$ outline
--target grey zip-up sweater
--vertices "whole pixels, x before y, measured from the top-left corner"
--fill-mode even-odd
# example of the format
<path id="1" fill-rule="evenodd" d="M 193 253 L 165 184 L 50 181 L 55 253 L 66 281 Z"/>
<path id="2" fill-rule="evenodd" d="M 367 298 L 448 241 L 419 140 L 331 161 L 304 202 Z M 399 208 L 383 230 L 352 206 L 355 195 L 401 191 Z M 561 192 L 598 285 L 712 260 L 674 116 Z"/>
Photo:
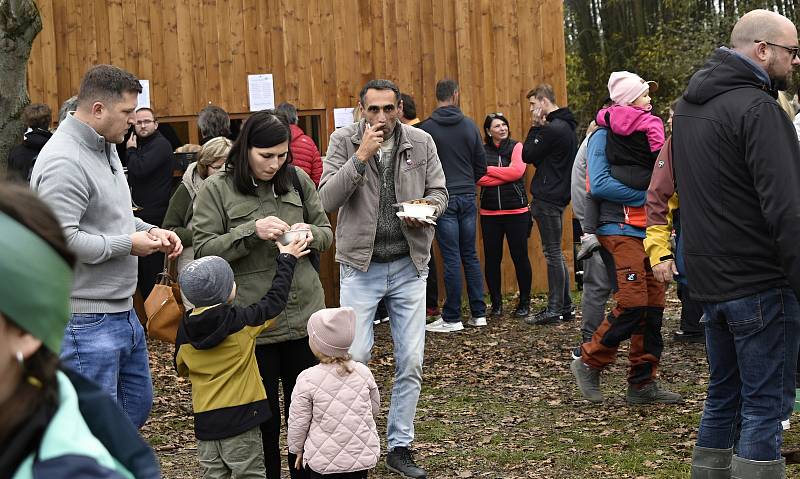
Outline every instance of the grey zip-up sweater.
<path id="1" fill-rule="evenodd" d="M 137 258 L 131 255 L 132 242 L 129 235 L 137 231 L 145 231 L 154 227 L 133 216 L 129 188 L 115 146 L 109 143 L 92 128 L 69 114 L 39 154 L 32 173 L 31 187 L 54 212 L 63 229 L 68 245 L 78 258 L 71 296 L 71 313 L 115 313 L 132 309 L 132 298 L 137 282 Z"/>

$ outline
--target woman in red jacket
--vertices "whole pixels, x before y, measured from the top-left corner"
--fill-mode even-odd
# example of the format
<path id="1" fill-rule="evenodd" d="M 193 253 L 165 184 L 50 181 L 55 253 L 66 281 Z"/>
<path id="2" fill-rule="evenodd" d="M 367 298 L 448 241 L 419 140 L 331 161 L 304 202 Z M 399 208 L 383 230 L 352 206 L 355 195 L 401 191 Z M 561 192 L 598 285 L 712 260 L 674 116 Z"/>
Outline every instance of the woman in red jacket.
<path id="1" fill-rule="evenodd" d="M 501 276 L 501 265 L 503 254 L 503 237 L 507 238 L 509 249 L 515 268 L 519 290 L 519 301 L 514 313 L 517 317 L 528 317 L 532 275 L 531 265 L 528 256 L 528 239 L 532 226 L 528 206 L 528 199 L 524 183 L 524 177 L 526 166 L 522 159 L 523 144 L 511 139 L 509 135 L 509 123 L 502 113 L 490 113 L 485 117 L 484 125 L 487 172 L 478 182 L 482 189 L 480 197 L 480 217 L 482 231 L 485 263 L 485 276 L 492 303 L 490 314 L 495 317 L 502 315 Z"/>
<path id="2" fill-rule="evenodd" d="M 318 188 L 323 166 L 319 150 L 313 140 L 307 135 L 303 131 L 298 125 L 298 117 L 296 107 L 289 103 L 282 103 L 275 109 L 285 115 L 290 125 L 291 134 L 290 147 L 294 165 L 304 170 L 310 177 Z"/>

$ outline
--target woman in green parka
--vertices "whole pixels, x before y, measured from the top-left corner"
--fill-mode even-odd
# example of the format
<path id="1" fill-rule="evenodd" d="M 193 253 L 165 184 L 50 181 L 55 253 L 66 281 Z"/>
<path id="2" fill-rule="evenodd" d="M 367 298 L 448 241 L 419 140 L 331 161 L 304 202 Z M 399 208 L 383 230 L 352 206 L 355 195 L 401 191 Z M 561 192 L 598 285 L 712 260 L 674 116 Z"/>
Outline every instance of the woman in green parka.
<path id="1" fill-rule="evenodd" d="M 193 222 L 193 242 L 196 257 L 216 255 L 226 259 L 233 269 L 237 288 L 236 305 L 249 305 L 259 300 L 270 287 L 275 272 L 278 250 L 275 241 L 288 230 L 310 229 L 310 248 L 321 252 L 332 244 L 332 230 L 312 181 L 304 171 L 291 165 L 290 130 L 287 120 L 272 110 L 264 110 L 253 114 L 245 123 L 229 154 L 224 171 L 207 179 L 196 198 Z M 257 339 L 256 356 L 268 397 L 273 417 L 261 426 L 267 474 L 267 479 L 279 479 L 281 466 L 279 439 L 281 415 L 288 417 L 289 400 L 298 374 L 317 362 L 308 346 L 306 325 L 311 314 L 325 307 L 323 287 L 309 255 L 298 260 L 286 309 L 278 317 L 273 326 Z M 294 470 L 295 456 L 289 453 L 288 462 L 292 478 L 306 478 L 304 471 Z M 278 401 L 279 380 L 282 384 L 285 405 L 282 415 Z"/>

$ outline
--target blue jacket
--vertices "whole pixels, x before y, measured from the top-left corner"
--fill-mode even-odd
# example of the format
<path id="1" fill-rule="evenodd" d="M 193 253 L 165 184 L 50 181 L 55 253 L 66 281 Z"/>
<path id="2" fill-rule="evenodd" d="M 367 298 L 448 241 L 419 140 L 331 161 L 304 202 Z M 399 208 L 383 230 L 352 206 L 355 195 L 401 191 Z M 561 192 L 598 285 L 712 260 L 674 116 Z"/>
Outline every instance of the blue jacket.
<path id="1" fill-rule="evenodd" d="M 643 206 L 646 200 L 646 190 L 639 190 L 626 186 L 610 174 L 610 167 L 606 155 L 606 145 L 608 130 L 604 128 L 600 128 L 591 135 L 588 144 L 587 168 L 591 193 L 594 198 L 602 200 L 598 223 L 597 234 L 606 236 L 619 235 L 645 238 L 645 228 L 630 224 L 630 216 L 632 212 L 643 212 Z"/>
<path id="2" fill-rule="evenodd" d="M 433 111 L 430 118 L 419 124 L 419 128 L 430 134 L 434 141 L 445 177 L 447 190 L 450 195 L 459 194 L 475 194 L 477 181 L 486 174 L 487 167 L 485 153 L 482 140 L 478 129 L 474 122 L 463 114 L 457 106 L 444 106 Z"/>

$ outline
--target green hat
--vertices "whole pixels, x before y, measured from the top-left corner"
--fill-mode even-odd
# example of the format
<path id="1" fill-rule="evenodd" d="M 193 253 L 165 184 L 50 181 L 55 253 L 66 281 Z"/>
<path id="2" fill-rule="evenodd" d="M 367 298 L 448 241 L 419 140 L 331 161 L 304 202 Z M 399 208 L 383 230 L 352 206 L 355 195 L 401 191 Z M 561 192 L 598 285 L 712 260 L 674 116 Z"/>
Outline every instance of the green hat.
<path id="1" fill-rule="evenodd" d="M 40 237 L 5 213 L 0 212 L 0 299 L 0 312 L 19 327 L 42 341 L 51 352 L 59 354 L 65 327 L 70 318 L 70 293 L 72 285 L 72 270 L 64 259 L 48 244 Z"/>

